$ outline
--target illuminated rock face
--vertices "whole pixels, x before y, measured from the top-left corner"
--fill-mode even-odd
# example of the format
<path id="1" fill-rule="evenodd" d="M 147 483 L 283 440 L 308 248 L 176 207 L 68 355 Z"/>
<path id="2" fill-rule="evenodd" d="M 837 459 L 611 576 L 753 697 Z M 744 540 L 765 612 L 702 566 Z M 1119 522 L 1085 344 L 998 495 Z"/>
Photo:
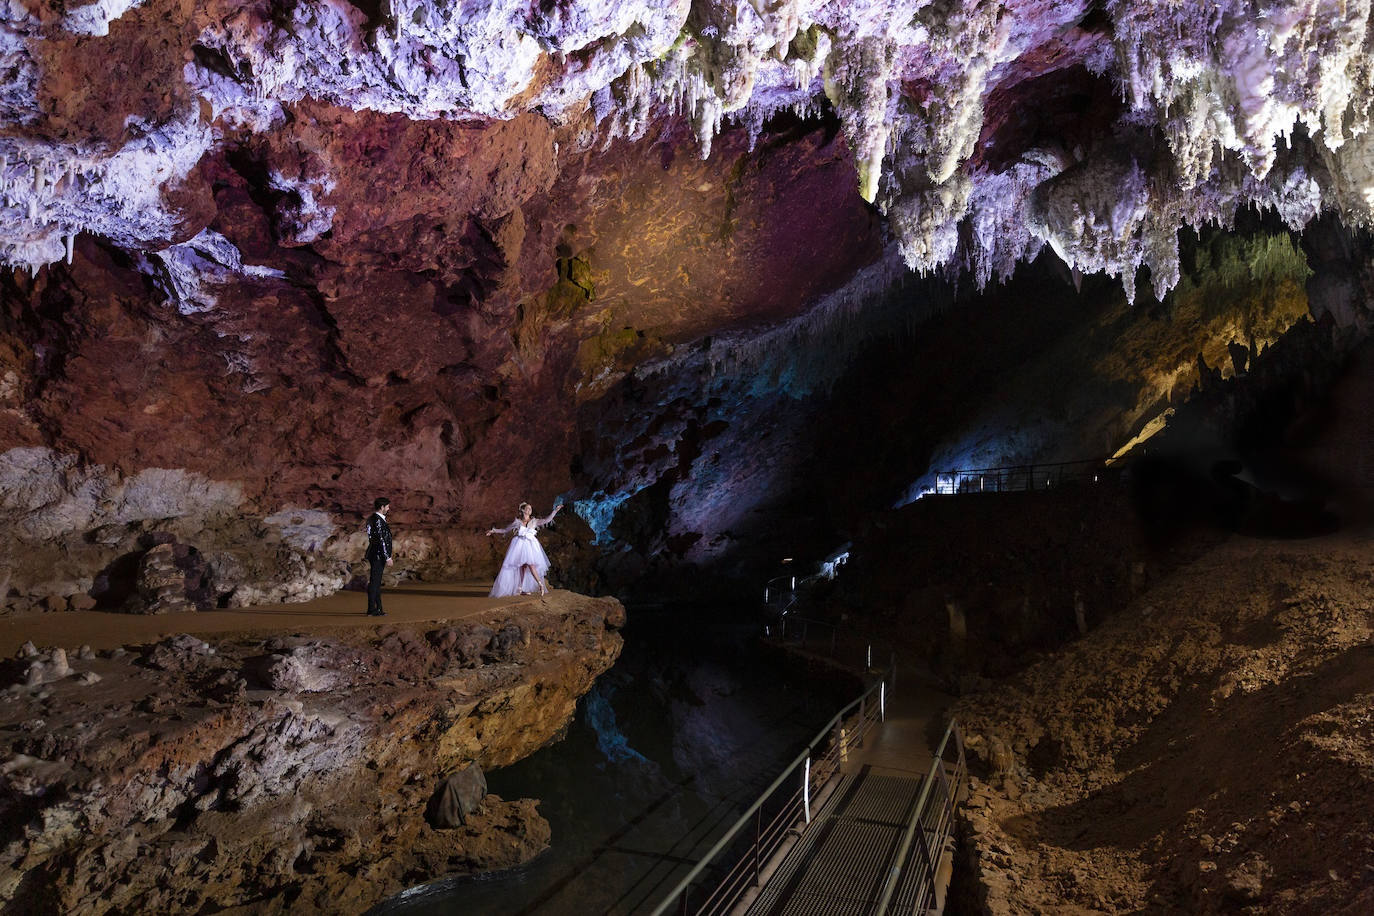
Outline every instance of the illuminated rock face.
<path id="1" fill-rule="evenodd" d="M 26 726 L 5 734 L 3 808 L 7 830 L 0 856 L 0 903 L 10 910 L 97 914 L 125 911 L 194 912 L 207 906 L 248 908 L 258 912 L 357 912 L 419 880 L 446 874 L 495 870 L 523 863 L 548 846 L 550 832 L 533 799 L 486 798 L 461 828 L 435 829 L 425 819 L 426 804 L 452 774 L 475 764 L 485 770 L 506 766 L 558 737 L 572 719 L 577 701 L 620 655 L 625 612 L 619 602 L 559 592 L 545 600 L 417 629 L 341 631 L 322 636 L 169 637 L 153 645 L 67 655 L 60 647 L 7 662 L 1 671 L 9 717 Z"/>
<path id="2" fill-rule="evenodd" d="M 1118 277 L 1130 299 L 1141 265 L 1160 296 L 1180 282 L 1179 227 L 1232 223 L 1242 207 L 1267 208 L 1296 230 L 1327 208 L 1348 225 L 1365 226 L 1371 214 L 1369 3 L 1332 0 L 1174 4 L 967 0 L 886 4 L 808 0 L 518 3 L 241 4 L 114 0 L 78 5 L 14 2 L 0 31 L 0 259 L 16 269 L 0 280 L 0 465 L 13 536 L 5 576 L 20 599 L 71 594 L 148 533 L 169 528 L 203 555 L 236 550 L 245 595 L 296 597 L 342 584 L 358 558 L 356 527 L 375 494 L 395 499 L 397 527 L 417 536 L 411 568 L 449 575 L 489 571 L 485 527 L 508 519 L 519 499 L 584 498 L 591 517 L 626 504 L 642 528 L 667 506 L 675 554 L 695 558 L 742 539 L 736 523 L 777 496 L 773 481 L 794 475 L 804 418 L 791 411 L 799 387 L 828 386 L 838 370 L 792 365 L 763 351 L 857 314 L 911 268 L 966 273 L 979 289 L 1049 249 L 1075 272 Z M 135 519 L 100 501 L 148 471 L 177 472 L 229 495 L 208 507 L 189 497 Z M 617 420 L 618 404 L 651 373 L 724 373 L 698 409 L 657 403 Z M 238 549 L 253 530 L 269 532 L 270 550 Z M 282 525 L 311 534 L 273 541 Z M 683 463 L 677 442 L 703 450 Z M 693 384 L 685 374 L 654 392 Z"/>
<path id="3" fill-rule="evenodd" d="M 620 136 L 642 142 L 667 110 L 684 113 L 704 156 L 724 126 L 740 123 L 755 137 L 771 114 L 833 109 L 852 153 L 860 194 L 882 205 L 911 267 L 935 268 L 956 255 L 958 222 L 970 215 L 1011 235 L 1027 230 L 1079 268 L 1129 276 L 1147 264 L 1161 293 L 1176 277 L 1173 234 L 1180 225 L 1227 220 L 1244 201 L 1276 207 L 1296 226 L 1311 218 L 1324 198 L 1363 223 L 1370 214 L 1368 2 L 1247 0 L 1202 4 L 1047 2 L 1043 0 L 946 0 L 900 3 L 740 2 L 402 3 L 386 9 L 310 2 L 285 7 L 126 1 L 82 6 L 35 4 L 10 11 L 3 53 L 13 75 L 1 109 L 12 130 L 4 143 L 7 229 L 1 243 L 8 263 L 29 266 L 58 261 L 77 232 L 91 232 L 127 248 L 158 248 L 196 236 L 208 215 L 185 197 L 205 197 L 199 168 L 206 155 L 258 137 L 295 133 L 295 162 L 266 163 L 259 190 L 279 196 L 286 241 L 307 245 L 339 225 L 341 240 L 358 230 L 344 206 L 350 173 L 389 162 L 376 142 L 348 144 L 335 116 L 315 117 L 320 108 L 459 123 L 517 121 L 531 113 L 580 151 Z M 1088 130 L 1026 133 L 1024 109 L 1039 102 L 1036 83 L 1067 73 L 1086 86 L 1102 80 L 1123 100 Z M 989 201 L 976 188 L 1020 170 L 1013 200 Z M 536 190 L 550 150 L 536 141 L 524 161 L 536 164 L 520 185 Z M 425 175 L 433 192 L 463 181 L 466 164 Z M 986 235 L 965 245 L 985 257 L 996 243 Z M 418 178 L 387 168 L 388 188 Z M 1054 109 L 1029 116 L 1055 120 Z"/>

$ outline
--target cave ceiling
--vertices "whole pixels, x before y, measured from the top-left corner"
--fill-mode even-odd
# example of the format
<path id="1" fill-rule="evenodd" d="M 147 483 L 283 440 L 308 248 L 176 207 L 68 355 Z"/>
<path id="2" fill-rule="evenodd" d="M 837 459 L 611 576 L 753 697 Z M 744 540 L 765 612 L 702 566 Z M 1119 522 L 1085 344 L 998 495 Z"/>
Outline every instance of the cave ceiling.
<path id="1" fill-rule="evenodd" d="M 1019 265 L 1050 252 L 1075 274 L 1110 277 L 1133 299 L 1138 277 L 1161 297 L 1180 283 L 1179 231 L 1232 224 L 1240 211 L 1261 209 L 1296 232 L 1324 212 L 1362 228 L 1374 212 L 1369 0 L 1222 0 L 1208 3 L 1065 0 L 639 0 L 191 2 L 187 0 L 10 0 L 0 14 L 0 261 L 4 262 L 0 381 L 0 442 L 11 448 L 45 448 L 127 474 L 164 467 L 236 482 L 262 514 L 287 505 L 356 509 L 380 489 L 404 496 L 412 522 L 489 524 L 523 496 L 568 492 L 574 481 L 607 494 L 616 482 L 577 465 L 603 448 L 577 418 L 605 398 L 634 401 L 619 385 L 635 367 L 675 365 L 710 376 L 710 338 L 793 322 L 859 284 L 879 287 L 904 271 L 960 276 L 979 287 L 1010 278 Z M 618 424 L 647 453 L 661 445 L 628 406 Z M 675 420 L 697 445 L 720 433 L 706 413 Z M 684 477 L 690 458 L 646 457 L 632 490 L 664 478 L 643 470 L 665 461 Z"/>

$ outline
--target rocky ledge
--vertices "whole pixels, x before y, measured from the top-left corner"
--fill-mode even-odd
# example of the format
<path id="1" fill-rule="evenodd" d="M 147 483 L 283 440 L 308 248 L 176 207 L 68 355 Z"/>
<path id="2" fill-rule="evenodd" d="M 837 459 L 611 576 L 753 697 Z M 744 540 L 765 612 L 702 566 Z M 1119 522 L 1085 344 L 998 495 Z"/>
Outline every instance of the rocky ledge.
<path id="1" fill-rule="evenodd" d="M 360 912 L 385 896 L 440 875 L 505 868 L 527 860 L 548 845 L 550 832 L 533 799 L 508 801 L 482 793 L 481 770 L 505 766 L 560 738 L 580 697 L 620 654 L 625 613 L 619 602 L 558 592 L 546 598 L 501 607 L 460 620 L 391 627 L 357 627 L 313 635 L 175 636 L 154 644 L 105 650 L 24 647 L 0 671 L 0 830 L 0 913 L 100 914 L 114 912 Z M 479 786 L 476 796 L 451 797 L 461 783 Z"/>

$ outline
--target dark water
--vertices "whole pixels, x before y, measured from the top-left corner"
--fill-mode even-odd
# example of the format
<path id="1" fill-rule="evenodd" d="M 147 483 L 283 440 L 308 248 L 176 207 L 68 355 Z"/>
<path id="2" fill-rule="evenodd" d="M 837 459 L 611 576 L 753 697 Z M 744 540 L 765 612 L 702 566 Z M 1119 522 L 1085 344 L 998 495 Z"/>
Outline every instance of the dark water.
<path id="1" fill-rule="evenodd" d="M 440 880 L 404 893 L 375 907 L 368 916 L 436 916 L 440 914 L 577 914 L 646 912 L 677 882 L 851 695 L 854 685 L 813 682 L 797 670 L 759 652 L 752 639 L 758 628 L 750 624 L 702 622 L 701 612 L 632 611 L 623 656 L 580 703 L 566 739 L 517 764 L 488 774 L 489 790 L 505 798 L 536 797 L 552 828 L 552 848 L 524 867 L 487 877 Z"/>

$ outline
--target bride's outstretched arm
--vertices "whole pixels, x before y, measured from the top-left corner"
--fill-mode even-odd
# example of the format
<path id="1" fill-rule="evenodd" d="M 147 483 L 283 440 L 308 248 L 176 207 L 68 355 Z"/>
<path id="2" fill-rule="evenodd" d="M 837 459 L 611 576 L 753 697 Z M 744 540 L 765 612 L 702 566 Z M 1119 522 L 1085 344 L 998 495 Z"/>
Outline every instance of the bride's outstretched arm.
<path id="1" fill-rule="evenodd" d="M 564 504 L 560 503 L 555 506 L 550 514 L 543 518 L 536 520 L 536 526 L 541 527 L 551 523 L 560 510 L 563 508 Z"/>
<path id="2" fill-rule="evenodd" d="M 488 530 L 487 535 L 502 534 L 508 533 L 517 529 L 520 523 L 516 520 L 503 527 L 499 528 L 494 527 Z"/>

